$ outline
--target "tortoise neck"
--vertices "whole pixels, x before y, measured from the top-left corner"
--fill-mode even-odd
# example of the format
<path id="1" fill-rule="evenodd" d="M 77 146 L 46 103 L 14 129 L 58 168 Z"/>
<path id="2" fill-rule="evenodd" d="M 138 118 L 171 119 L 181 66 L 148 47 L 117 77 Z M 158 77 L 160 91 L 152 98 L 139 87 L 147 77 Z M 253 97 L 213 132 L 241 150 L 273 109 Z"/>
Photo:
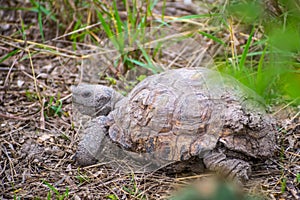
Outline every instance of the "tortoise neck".
<path id="1" fill-rule="evenodd" d="M 118 91 L 113 90 L 111 100 L 112 104 L 111 107 L 112 105 L 112 110 L 114 110 L 117 106 L 117 105 L 121 100 L 125 98 L 124 96 L 117 92 Z"/>

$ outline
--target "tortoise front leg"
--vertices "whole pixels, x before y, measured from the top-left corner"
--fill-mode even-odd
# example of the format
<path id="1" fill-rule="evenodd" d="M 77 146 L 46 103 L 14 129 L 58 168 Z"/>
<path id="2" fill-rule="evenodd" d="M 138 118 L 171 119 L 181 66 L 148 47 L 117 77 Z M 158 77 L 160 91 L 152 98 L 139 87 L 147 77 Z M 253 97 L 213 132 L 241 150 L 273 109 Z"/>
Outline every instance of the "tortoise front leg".
<path id="1" fill-rule="evenodd" d="M 203 160 L 206 167 L 211 170 L 221 174 L 232 179 L 236 179 L 236 180 L 244 182 L 248 180 L 249 180 L 249 176 L 251 172 L 251 167 L 248 163 L 244 161 L 239 159 L 235 159 L 227 158 L 225 154 L 221 152 L 217 151 L 213 151 L 204 156 Z"/>
<path id="2" fill-rule="evenodd" d="M 103 118 L 106 118 L 102 116 L 99 117 L 94 119 L 86 123 L 83 130 L 83 137 L 81 141 L 79 142 L 77 150 L 75 156 L 75 158 L 78 164 L 82 166 L 86 166 L 94 164 L 96 164 L 98 161 L 102 151 L 103 151 L 103 143 L 105 142 L 105 138 L 107 134 L 107 131 L 105 127 L 104 128 Z"/>

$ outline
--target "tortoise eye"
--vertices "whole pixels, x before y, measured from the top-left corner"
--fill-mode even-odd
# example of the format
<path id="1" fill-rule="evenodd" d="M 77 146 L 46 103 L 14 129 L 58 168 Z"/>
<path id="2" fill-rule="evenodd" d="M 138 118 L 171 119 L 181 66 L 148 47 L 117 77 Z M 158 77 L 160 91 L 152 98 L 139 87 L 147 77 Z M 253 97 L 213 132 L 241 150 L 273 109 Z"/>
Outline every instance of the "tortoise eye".
<path id="1" fill-rule="evenodd" d="M 91 92 L 87 91 L 83 92 L 81 95 L 83 96 L 81 97 L 87 98 L 91 96 Z"/>
<path id="2" fill-rule="evenodd" d="M 103 105 L 110 101 L 110 96 L 101 96 L 97 98 L 97 102 L 100 102 L 98 103 Z"/>

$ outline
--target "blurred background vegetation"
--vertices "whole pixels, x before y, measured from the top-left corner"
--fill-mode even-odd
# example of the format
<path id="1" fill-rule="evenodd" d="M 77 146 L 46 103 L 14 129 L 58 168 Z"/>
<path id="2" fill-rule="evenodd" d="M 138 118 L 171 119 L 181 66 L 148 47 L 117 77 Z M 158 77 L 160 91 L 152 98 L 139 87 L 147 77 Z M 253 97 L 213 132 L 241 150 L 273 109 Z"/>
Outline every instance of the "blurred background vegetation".
<path id="1" fill-rule="evenodd" d="M 232 75 L 264 97 L 268 102 L 281 101 L 288 101 L 295 104 L 299 103 L 300 90 L 299 59 L 300 38 L 299 21 L 300 16 L 299 1 L 293 0 L 215 1 L 210 4 L 209 14 L 194 14 L 193 6 L 197 6 L 199 1 L 195 1 L 193 5 L 189 7 L 190 1 L 181 3 L 187 5 L 188 14 L 179 16 L 168 16 L 168 1 L 147 0 L 143 1 L 132 0 L 110 1 L 87 0 L 83 1 L 54 0 L 42 1 L 31 0 L 20 7 L 11 7 L 7 4 L 2 4 L 0 8 L 4 17 L 8 18 L 9 12 L 22 10 L 28 11 L 25 16 L 18 16 L 10 22 L 17 21 L 15 32 L 5 33 L 5 29 L 2 30 L 2 39 L 20 39 L 26 45 L 27 41 L 35 42 L 30 45 L 62 56 L 65 53 L 74 58 L 87 58 L 91 56 L 91 51 L 83 51 L 92 47 L 102 47 L 104 38 L 108 38 L 120 55 L 119 59 L 115 61 L 110 68 L 111 73 L 106 74 L 104 78 L 112 84 L 116 84 L 116 79 L 120 79 L 129 71 L 141 67 L 157 74 L 162 69 L 156 66 L 154 57 L 159 53 L 159 44 L 154 48 L 154 52 L 147 51 L 140 45 L 145 37 L 148 43 L 151 39 L 147 29 L 154 27 L 166 27 L 175 26 L 178 32 L 187 31 L 194 34 L 186 35 L 194 38 L 197 33 L 214 43 L 222 46 L 222 51 L 212 56 L 216 68 Z M 61 41 L 72 43 L 72 51 L 77 53 L 64 52 L 55 48 L 55 44 L 46 46 L 54 41 Z M 10 57 L 21 53 L 21 49 L 16 48 L 2 55 L 0 61 L 3 62 Z M 135 46 L 135 51 L 130 51 L 125 49 L 131 46 Z M 145 77 L 139 76 L 137 81 Z M 34 35 L 29 33 L 34 29 Z M 3 24 L 2 28 L 9 25 Z"/>

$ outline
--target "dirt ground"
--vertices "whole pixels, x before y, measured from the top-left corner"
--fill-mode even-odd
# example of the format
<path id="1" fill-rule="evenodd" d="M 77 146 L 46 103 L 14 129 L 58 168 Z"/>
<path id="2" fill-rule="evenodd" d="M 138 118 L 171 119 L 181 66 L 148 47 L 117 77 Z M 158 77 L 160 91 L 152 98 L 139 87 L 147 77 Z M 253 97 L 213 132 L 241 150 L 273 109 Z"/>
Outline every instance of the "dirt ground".
<path id="1" fill-rule="evenodd" d="M 207 177 L 211 173 L 182 175 L 168 175 L 162 171 L 147 173 L 134 173 L 128 174 L 116 171 L 107 167 L 101 163 L 91 167 L 78 167 L 74 161 L 74 157 L 78 142 L 80 138 L 76 124 L 74 126 L 70 86 L 78 84 L 81 80 L 86 61 L 72 51 L 72 44 L 62 40 L 48 40 L 57 37 L 51 26 L 45 26 L 47 45 L 63 49 L 65 54 L 56 55 L 48 49 L 38 46 L 32 42 L 40 40 L 39 32 L 36 21 L 36 13 L 22 11 L 14 12 L 6 11 L 1 13 L 2 18 L 6 24 L 1 23 L 0 34 L 0 56 L 12 55 L 0 64 L 0 199 L 61 199 L 68 193 L 67 199 L 165 199 L 179 188 Z M 254 164 L 251 179 L 244 187 L 247 191 L 260 193 L 268 199 L 300 199 L 299 179 L 300 167 L 300 124 L 298 111 L 286 105 L 281 105 L 272 109 L 282 126 L 278 131 L 278 150 L 275 157 L 268 160 L 264 163 Z M 34 23 L 27 31 L 27 41 L 23 42 L 17 32 L 20 28 L 20 15 L 26 23 Z M 81 46 L 80 52 L 85 48 Z M 16 51 L 14 55 L 9 53 Z"/>

